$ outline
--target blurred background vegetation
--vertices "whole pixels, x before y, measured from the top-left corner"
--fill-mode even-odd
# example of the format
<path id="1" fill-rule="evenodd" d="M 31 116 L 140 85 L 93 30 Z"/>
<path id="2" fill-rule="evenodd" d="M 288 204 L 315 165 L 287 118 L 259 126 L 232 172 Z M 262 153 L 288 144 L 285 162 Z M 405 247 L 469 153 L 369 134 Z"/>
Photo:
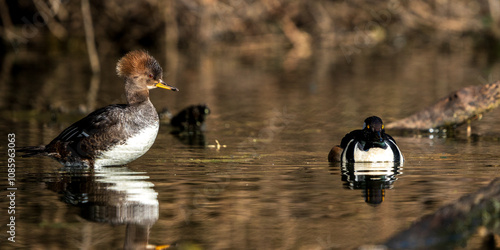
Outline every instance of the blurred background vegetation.
<path id="1" fill-rule="evenodd" d="M 86 37 L 94 35 L 98 55 L 121 54 L 135 48 L 164 48 L 169 50 L 225 52 L 229 49 L 242 50 L 246 53 L 265 54 L 264 50 L 283 50 L 295 57 L 308 58 L 318 49 L 339 49 L 345 57 L 361 50 L 374 49 L 379 53 L 388 53 L 410 46 L 436 46 L 445 51 L 468 48 L 476 50 L 487 50 L 494 56 L 500 55 L 500 0 L 421 0 L 417 1 L 387 0 L 382 1 L 352 0 L 331 1 L 325 0 L 312 1 L 304 0 L 160 0 L 134 1 L 120 0 L 108 1 L 84 0 L 80 1 L 54 0 L 28 0 L 12 1 L 0 0 L 1 24 L 0 32 L 3 43 L 2 54 L 12 50 L 29 50 L 50 53 L 87 53 Z M 85 15 L 90 13 L 93 29 L 90 33 L 85 30 Z M 87 2 L 90 6 L 89 12 L 84 9 Z"/>
<path id="2" fill-rule="evenodd" d="M 464 85 L 477 84 L 466 77 L 468 65 L 473 64 L 486 71 L 480 75 L 482 84 L 495 79 L 500 57 L 500 0 L 406 0 L 344 0 L 340 1 L 276 0 L 159 0 L 133 1 L 121 0 L 107 1 L 85 0 L 76 1 L 60 0 L 26 0 L 12 1 L 0 0 L 0 36 L 3 45 L 0 49 L 0 83 L 7 83 L 2 92 L 23 91 L 23 95 L 0 94 L 0 98 L 5 100 L 0 107 L 11 109 L 44 109 L 48 106 L 68 106 L 68 100 L 60 101 L 57 87 L 71 79 L 73 93 L 89 90 L 89 96 L 96 96 L 99 85 L 98 80 L 88 79 L 89 72 L 100 73 L 100 78 L 116 80 L 114 68 L 117 59 L 128 51 L 135 49 L 145 49 L 151 52 L 164 67 L 168 80 L 178 86 L 182 83 L 197 82 L 211 90 L 220 80 L 208 72 L 213 70 L 214 58 L 226 58 L 222 61 L 231 65 L 229 57 L 239 65 L 250 65 L 275 72 L 276 82 L 291 82 L 299 75 L 316 75 L 312 78 L 327 81 L 343 78 L 350 79 L 377 64 L 373 59 L 385 58 L 395 65 L 402 65 L 394 59 L 402 54 L 411 54 L 402 69 L 397 70 L 403 79 L 393 81 L 418 80 L 418 87 L 423 82 L 443 81 L 443 76 L 449 77 L 437 94 L 443 95 Z M 37 74 L 38 83 L 45 87 L 26 88 L 34 81 L 26 72 Z M 192 72 L 198 72 L 200 79 L 192 78 Z M 425 72 L 441 72 L 438 77 Z M 369 79 L 374 73 L 363 72 Z M 89 98 L 88 103 L 94 103 L 95 97 Z M 83 110 L 92 110 L 93 104 Z M 286 71 L 289 75 L 278 75 Z M 438 97 L 432 96 L 430 102 Z"/>

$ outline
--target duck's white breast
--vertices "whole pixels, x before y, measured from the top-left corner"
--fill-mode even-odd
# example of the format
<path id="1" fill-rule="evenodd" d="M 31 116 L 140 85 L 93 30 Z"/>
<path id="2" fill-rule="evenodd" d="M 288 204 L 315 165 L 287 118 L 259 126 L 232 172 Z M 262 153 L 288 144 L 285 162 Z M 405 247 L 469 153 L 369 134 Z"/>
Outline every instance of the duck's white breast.
<path id="1" fill-rule="evenodd" d="M 394 160 L 394 154 L 391 148 L 387 147 L 386 149 L 380 148 L 371 148 L 367 151 L 361 150 L 356 143 L 354 150 L 354 156 L 355 162 L 393 162 Z"/>
<path id="2" fill-rule="evenodd" d="M 153 125 L 145 128 L 141 130 L 135 135 L 129 138 L 125 141 L 114 146 L 108 150 L 102 153 L 95 161 L 94 165 L 95 167 L 106 166 L 123 165 L 128 163 L 138 158 L 147 152 L 153 144 L 156 138 L 158 131 L 159 127 L 159 123 L 157 122 Z"/>
<path id="3" fill-rule="evenodd" d="M 392 148 L 388 145 L 385 149 L 376 147 L 371 148 L 367 151 L 360 149 L 359 142 L 352 140 L 348 143 L 342 154 L 342 161 L 347 163 L 347 156 L 345 151 L 350 147 L 354 147 L 353 157 L 355 162 L 394 162 L 396 153 L 399 155 L 400 162 L 403 162 L 404 160 L 403 156 L 400 151 L 396 144 L 390 140 L 386 142 L 392 144 L 397 151 L 398 152 L 393 152 Z M 353 144 L 355 145 L 350 145 Z"/>

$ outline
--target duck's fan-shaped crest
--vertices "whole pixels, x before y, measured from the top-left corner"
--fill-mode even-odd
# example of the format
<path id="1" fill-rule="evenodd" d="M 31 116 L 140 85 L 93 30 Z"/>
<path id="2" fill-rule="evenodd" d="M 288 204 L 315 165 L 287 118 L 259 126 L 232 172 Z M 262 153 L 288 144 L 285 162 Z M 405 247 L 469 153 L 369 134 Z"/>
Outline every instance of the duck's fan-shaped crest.
<path id="1" fill-rule="evenodd" d="M 146 73 L 152 73 L 155 79 L 158 79 L 162 77 L 162 69 L 158 62 L 151 56 L 147 52 L 142 50 L 132 51 L 128 53 L 119 60 L 117 66 L 116 70 L 118 75 L 122 77 L 132 76 L 134 75 Z"/>

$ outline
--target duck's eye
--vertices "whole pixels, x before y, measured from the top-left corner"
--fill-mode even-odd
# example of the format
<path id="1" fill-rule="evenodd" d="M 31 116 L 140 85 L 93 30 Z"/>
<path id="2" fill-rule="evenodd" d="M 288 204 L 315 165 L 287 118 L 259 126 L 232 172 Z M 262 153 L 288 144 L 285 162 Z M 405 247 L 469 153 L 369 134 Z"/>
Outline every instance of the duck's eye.
<path id="1" fill-rule="evenodd" d="M 152 79 L 154 77 L 152 76 L 154 75 L 150 74 L 147 76 Z"/>
<path id="2" fill-rule="evenodd" d="M 384 129 L 384 125 L 383 124 L 381 128 Z"/>
<path id="3" fill-rule="evenodd" d="M 370 125 L 365 126 L 367 127 L 368 130 L 370 127 Z"/>

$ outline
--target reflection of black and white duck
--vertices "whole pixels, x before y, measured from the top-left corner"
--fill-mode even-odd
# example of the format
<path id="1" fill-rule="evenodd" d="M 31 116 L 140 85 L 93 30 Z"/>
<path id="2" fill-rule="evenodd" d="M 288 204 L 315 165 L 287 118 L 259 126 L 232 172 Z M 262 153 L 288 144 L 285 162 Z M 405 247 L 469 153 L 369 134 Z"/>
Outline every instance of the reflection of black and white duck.
<path id="1" fill-rule="evenodd" d="M 329 162 L 339 161 L 352 163 L 357 162 L 403 162 L 404 160 L 403 156 L 394 139 L 389 135 L 385 133 L 383 122 L 378 116 L 373 116 L 365 119 L 363 130 L 355 130 L 345 135 L 341 142 L 341 146 L 336 146 L 332 148 L 328 156 Z"/>
<path id="2" fill-rule="evenodd" d="M 344 187 L 349 189 L 358 190 L 363 190 L 363 195 L 365 198 L 365 202 L 371 205 L 379 205 L 384 201 L 386 189 L 392 189 L 397 178 L 396 176 L 403 173 L 400 164 L 395 162 L 364 162 L 366 163 L 346 164 L 341 164 L 340 168 L 341 170 L 342 181 L 344 181 Z"/>
<path id="3" fill-rule="evenodd" d="M 27 154 L 24 156 L 41 155 L 46 155 L 68 166 L 76 165 L 81 166 L 98 166 L 121 165 L 131 162 L 146 153 L 155 141 L 159 127 L 159 117 L 149 98 L 149 89 L 160 88 L 177 91 L 177 89 L 164 83 L 162 79 L 162 68 L 154 58 L 144 51 L 132 51 L 119 60 L 117 66 L 117 74 L 125 79 L 125 92 L 128 104 L 115 104 L 96 110 L 67 128 L 46 146 L 29 147 L 18 150 Z"/>

